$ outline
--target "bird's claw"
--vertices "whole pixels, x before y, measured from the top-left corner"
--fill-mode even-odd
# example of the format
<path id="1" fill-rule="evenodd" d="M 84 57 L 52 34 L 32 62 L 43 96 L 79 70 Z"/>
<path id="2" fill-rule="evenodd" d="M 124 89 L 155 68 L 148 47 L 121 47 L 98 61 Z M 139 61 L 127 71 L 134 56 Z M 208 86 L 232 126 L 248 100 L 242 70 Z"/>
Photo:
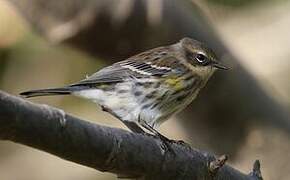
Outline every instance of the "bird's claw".
<path id="1" fill-rule="evenodd" d="M 175 144 L 180 145 L 187 148 L 191 149 L 191 146 L 187 143 L 182 140 L 175 140 L 169 139 L 166 137 L 162 135 L 160 136 L 158 136 L 161 140 L 162 141 L 164 150 L 170 152 L 175 155 L 176 155 L 176 154 L 172 147 L 172 144 Z"/>
<path id="2" fill-rule="evenodd" d="M 168 141 L 168 140 L 161 139 L 162 144 L 161 147 L 165 152 L 168 152 L 174 155 L 176 155 L 176 154 L 173 148 L 172 147 L 172 141 Z"/>

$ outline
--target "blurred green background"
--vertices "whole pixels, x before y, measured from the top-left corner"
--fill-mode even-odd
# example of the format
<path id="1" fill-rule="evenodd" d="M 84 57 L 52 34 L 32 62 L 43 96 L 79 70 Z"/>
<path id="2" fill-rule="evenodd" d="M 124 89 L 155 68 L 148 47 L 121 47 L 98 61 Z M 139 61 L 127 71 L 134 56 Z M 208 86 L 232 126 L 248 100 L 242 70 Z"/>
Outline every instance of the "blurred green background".
<path id="1" fill-rule="evenodd" d="M 289 108 L 290 98 L 289 94 L 290 90 L 289 80 L 290 74 L 290 32 L 290 0 L 284 0 L 203 0 L 195 1 L 205 14 L 220 36 L 232 52 L 243 61 L 241 62 L 266 90 L 271 96 Z M 5 0 L 0 0 L 0 89 L 14 95 L 25 90 L 50 87 L 57 87 L 77 81 L 110 63 L 97 56 L 81 51 L 76 47 L 71 47 L 61 43 L 50 42 L 41 35 L 37 33 L 12 4 Z M 64 180 L 84 179 L 82 180 L 115 179 L 117 176 L 107 173 L 102 173 L 92 169 L 63 160 L 48 154 L 22 145 L 0 141 L 0 179 L 7 180 L 52 180 L 57 179 Z M 253 125 L 249 128 L 246 140 L 240 147 L 235 157 L 229 161 L 233 166 L 245 172 L 249 172 L 254 159 L 260 159 L 262 163 L 262 172 L 265 179 L 275 179 L 286 180 L 290 178 L 289 168 L 290 164 L 290 142 L 289 134 L 274 128 Z M 85 119 L 109 126 L 125 128 L 120 122 L 102 111 L 92 103 L 75 97 L 66 96 L 46 97 L 30 99 L 37 103 L 43 103 L 58 107 L 69 113 Z M 164 124 L 161 129 L 162 133 L 172 138 L 185 140 L 189 138 L 175 117 L 169 122 Z M 205 134 L 207 129 L 202 129 Z M 222 138 L 219 143 L 223 144 Z M 202 148 L 207 147 L 206 143 Z"/>

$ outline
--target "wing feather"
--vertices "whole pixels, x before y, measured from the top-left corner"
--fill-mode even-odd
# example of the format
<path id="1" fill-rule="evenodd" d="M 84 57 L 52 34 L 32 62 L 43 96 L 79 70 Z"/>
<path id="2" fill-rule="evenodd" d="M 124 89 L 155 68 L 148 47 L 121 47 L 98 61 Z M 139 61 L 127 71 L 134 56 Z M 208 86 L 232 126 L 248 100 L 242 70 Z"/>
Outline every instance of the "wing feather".
<path id="1" fill-rule="evenodd" d="M 110 66 L 104 68 L 85 79 L 75 84 L 70 85 L 72 86 L 89 85 L 104 83 L 114 83 L 121 82 L 128 79 L 133 77 L 136 78 L 146 78 L 154 76 L 159 76 L 159 77 L 168 75 L 172 73 L 176 73 L 176 71 L 164 65 L 166 60 L 172 62 L 177 60 L 172 56 L 168 56 L 168 52 L 164 56 L 164 50 L 160 49 L 162 50 L 157 51 L 162 55 L 156 55 L 156 50 L 151 50 L 132 57 L 128 59 L 114 64 Z M 157 56 L 158 58 L 153 58 Z M 167 50 L 169 49 L 164 49 Z"/>

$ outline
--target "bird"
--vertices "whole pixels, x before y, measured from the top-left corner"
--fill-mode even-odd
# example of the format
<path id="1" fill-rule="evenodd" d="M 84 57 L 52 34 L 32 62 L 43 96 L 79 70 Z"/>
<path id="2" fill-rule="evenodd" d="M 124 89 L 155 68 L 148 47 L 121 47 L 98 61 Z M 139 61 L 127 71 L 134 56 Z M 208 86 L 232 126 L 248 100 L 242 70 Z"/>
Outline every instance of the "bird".
<path id="1" fill-rule="evenodd" d="M 62 95 L 72 95 L 88 99 L 101 106 L 103 110 L 114 116 L 122 122 L 134 133 L 144 133 L 148 132 L 159 137 L 164 141 L 171 141 L 158 131 L 159 126 L 173 115 L 179 112 L 189 105 L 197 96 L 199 92 L 206 84 L 209 79 L 217 69 L 227 70 L 229 68 L 221 63 L 213 51 L 203 43 L 189 37 L 185 37 L 174 44 L 164 46 L 151 49 L 113 64 L 102 69 L 80 81 L 63 87 L 46 89 L 33 90 L 20 93 L 20 95 L 27 98 L 39 96 Z"/>

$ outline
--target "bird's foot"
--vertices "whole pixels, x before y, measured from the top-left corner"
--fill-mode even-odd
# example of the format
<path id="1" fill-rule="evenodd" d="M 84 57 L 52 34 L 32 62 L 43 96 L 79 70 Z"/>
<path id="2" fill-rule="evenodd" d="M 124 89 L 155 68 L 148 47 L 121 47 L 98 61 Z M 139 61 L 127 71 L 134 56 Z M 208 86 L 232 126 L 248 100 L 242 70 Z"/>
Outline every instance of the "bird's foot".
<path id="1" fill-rule="evenodd" d="M 182 140 L 171 140 L 172 142 L 187 148 L 191 149 L 191 148 L 190 144 L 189 144 Z"/>
<path id="2" fill-rule="evenodd" d="M 175 155 L 176 154 L 173 149 L 172 146 L 172 142 L 173 144 L 174 140 L 171 140 L 159 133 L 157 134 L 153 134 L 145 132 L 141 133 L 145 136 L 153 137 L 157 139 L 161 140 L 161 144 L 162 142 L 161 146 L 162 150 L 166 151 L 164 152 L 169 152 Z"/>
<path id="3" fill-rule="evenodd" d="M 173 145 L 175 141 L 168 138 L 159 133 L 156 135 L 159 139 L 160 139 L 162 143 L 161 147 L 165 152 L 166 153 L 168 152 L 174 155 L 176 155 L 176 153 L 173 148 L 172 145 L 172 143 Z"/>
<path id="4" fill-rule="evenodd" d="M 159 138 L 161 140 L 162 144 L 161 148 L 166 152 L 170 152 L 171 154 L 176 155 L 176 153 L 173 148 L 172 145 L 175 144 L 186 145 L 190 147 L 190 146 L 185 143 L 184 141 L 180 141 L 172 140 L 166 137 L 160 133 L 151 126 L 145 122 L 141 123 L 142 126 L 143 127 L 153 134 L 155 135 L 155 137 Z M 141 120 L 140 122 L 142 122 Z"/>

